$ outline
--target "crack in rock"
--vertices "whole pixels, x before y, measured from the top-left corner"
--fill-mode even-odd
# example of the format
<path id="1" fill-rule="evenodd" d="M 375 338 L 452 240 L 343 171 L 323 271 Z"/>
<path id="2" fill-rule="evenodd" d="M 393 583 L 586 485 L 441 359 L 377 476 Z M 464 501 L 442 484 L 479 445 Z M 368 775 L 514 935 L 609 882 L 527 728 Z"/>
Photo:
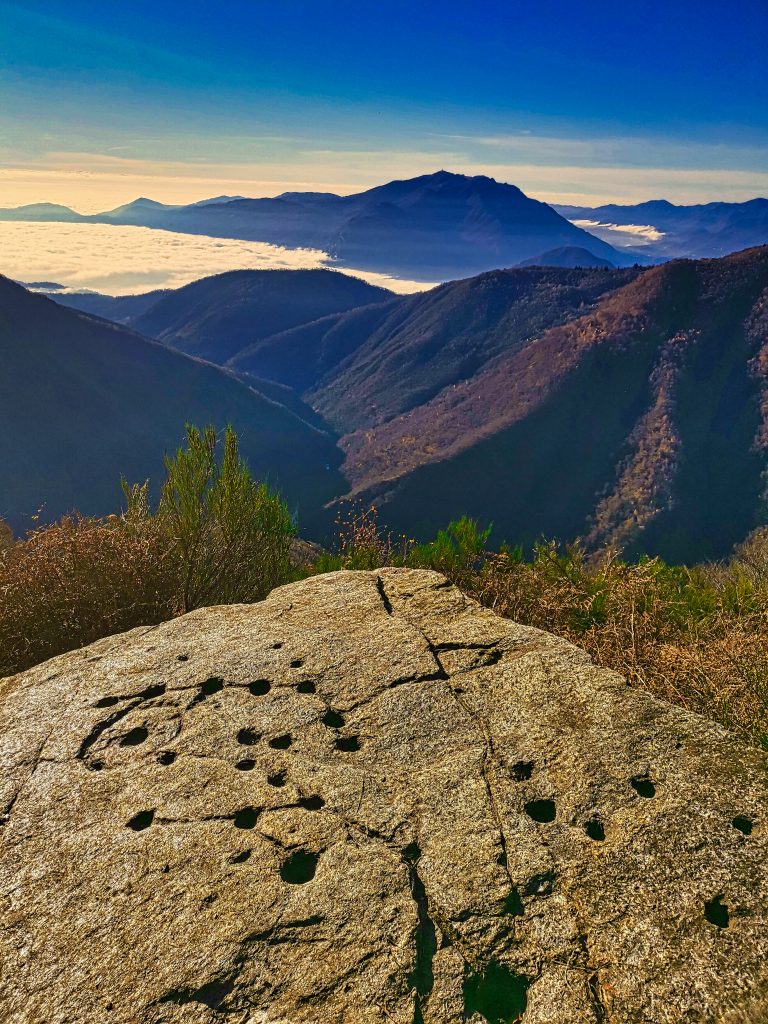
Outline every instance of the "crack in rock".
<path id="1" fill-rule="evenodd" d="M 326 574 L 292 584 L 257 604 L 203 609 L 153 628 L 151 642 L 135 631 L 20 674 L 0 704 L 0 763 L 7 766 L 1 834 L 0 1006 L 14 1024 L 124 1024 L 432 1024 L 621 1023 L 631 1021 L 714 1023 L 765 982 L 768 953 L 768 803 L 766 754 L 745 748 L 720 727 L 635 690 L 559 638 L 493 616 L 429 571 L 383 569 Z"/>

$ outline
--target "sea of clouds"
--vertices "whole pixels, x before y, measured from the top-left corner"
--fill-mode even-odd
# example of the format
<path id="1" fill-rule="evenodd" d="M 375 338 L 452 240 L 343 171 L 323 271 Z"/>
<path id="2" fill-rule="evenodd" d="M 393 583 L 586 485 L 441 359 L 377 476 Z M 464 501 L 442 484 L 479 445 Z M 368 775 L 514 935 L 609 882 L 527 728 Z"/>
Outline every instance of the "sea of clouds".
<path id="1" fill-rule="evenodd" d="M 90 290 L 115 295 L 138 293 L 155 289 L 179 287 L 199 278 L 235 269 L 281 269 L 334 268 L 333 260 L 323 251 L 312 249 L 289 249 L 264 243 L 177 233 L 142 227 L 95 224 L 0 222 L 0 274 L 21 282 L 54 282 L 74 291 Z M 344 267 L 344 272 L 400 293 L 420 291 L 432 287 L 431 283 L 404 280 Z"/>
<path id="2" fill-rule="evenodd" d="M 653 225 L 603 223 L 597 220 L 577 219 L 572 222 L 578 226 L 616 247 L 637 247 L 645 245 L 649 245 L 662 239 L 665 234 Z"/>

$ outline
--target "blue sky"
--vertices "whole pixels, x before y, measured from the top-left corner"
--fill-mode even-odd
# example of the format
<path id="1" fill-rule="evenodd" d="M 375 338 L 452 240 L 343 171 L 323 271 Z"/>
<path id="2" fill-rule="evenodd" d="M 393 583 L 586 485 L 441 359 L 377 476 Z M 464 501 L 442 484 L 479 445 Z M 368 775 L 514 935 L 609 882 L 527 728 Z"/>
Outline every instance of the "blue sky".
<path id="1" fill-rule="evenodd" d="M 61 201 L 85 210 L 114 205 L 142 193 L 174 203 L 225 192 L 260 195 L 300 186 L 348 191 L 441 167 L 513 181 L 531 194 L 552 201 L 634 201 L 662 196 L 685 202 L 768 194 L 768 4 L 763 0 L 635 2 L 445 2 L 441 3 L 296 0 L 263 3 L 258 0 L 93 2 L 89 0 L 0 2 L 0 206 L 39 200 Z"/>

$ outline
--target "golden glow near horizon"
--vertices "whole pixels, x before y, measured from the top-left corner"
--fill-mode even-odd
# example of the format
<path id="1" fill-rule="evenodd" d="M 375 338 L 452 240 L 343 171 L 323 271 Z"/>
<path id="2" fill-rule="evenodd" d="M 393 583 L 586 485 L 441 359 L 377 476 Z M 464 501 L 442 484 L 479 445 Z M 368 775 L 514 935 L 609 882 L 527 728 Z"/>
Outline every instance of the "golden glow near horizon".
<path id="1" fill-rule="evenodd" d="M 434 154 L 395 152 L 334 153 L 316 150 L 310 159 L 252 163 L 168 162 L 141 160 L 115 155 L 51 152 L 30 167 L 0 165 L 0 208 L 43 202 L 62 204 L 84 214 L 106 211 L 143 196 L 169 204 L 185 204 L 220 195 L 273 196 L 285 191 L 328 191 L 346 195 L 395 179 L 433 172 L 438 168 Z M 198 278 L 234 269 L 334 266 L 326 253 L 307 249 L 291 250 L 263 243 L 177 234 L 136 227 L 0 222 L 1 273 L 22 281 L 50 280 L 67 286 L 121 294 L 182 285 Z M 679 169 L 460 163 L 442 160 L 442 167 L 466 174 L 485 174 L 516 185 L 529 195 L 545 202 L 589 206 L 612 202 L 629 203 L 663 197 L 679 203 L 721 200 L 740 201 L 768 192 L 768 173 Z M 659 232 L 651 225 L 591 225 L 584 227 L 618 247 L 649 243 Z M 391 279 L 387 275 L 341 269 L 398 292 L 422 291 L 433 283 Z"/>
<path id="2" fill-rule="evenodd" d="M 485 174 L 516 185 L 532 197 L 546 202 L 588 206 L 666 198 L 675 203 L 698 203 L 718 200 L 736 202 L 768 194 L 768 172 L 652 168 L 629 168 L 511 163 L 482 164 L 421 153 L 366 153 L 338 155 L 316 152 L 313 160 L 268 162 L 253 164 L 178 163 L 137 160 L 99 154 L 52 154 L 35 166 L 0 166 L 0 207 L 14 207 L 41 202 L 59 203 L 85 214 L 105 211 L 143 196 L 169 204 L 187 204 L 225 193 L 252 197 L 273 196 L 285 191 L 327 191 L 348 195 L 392 180 L 434 172 L 439 165 L 464 174 Z"/>

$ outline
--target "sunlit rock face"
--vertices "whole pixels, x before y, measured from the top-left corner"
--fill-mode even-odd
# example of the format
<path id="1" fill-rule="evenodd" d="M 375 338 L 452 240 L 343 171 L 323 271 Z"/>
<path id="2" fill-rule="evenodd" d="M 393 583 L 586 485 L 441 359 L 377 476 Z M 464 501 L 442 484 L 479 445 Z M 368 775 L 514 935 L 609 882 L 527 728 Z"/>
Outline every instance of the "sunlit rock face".
<path id="1" fill-rule="evenodd" d="M 0 893 L 0 1017 L 10 1024 L 210 1024 L 227 1021 L 292 1024 L 454 1024 L 719 1021 L 738 1006 L 750 1021 L 749 999 L 764 979 L 768 953 L 765 759 L 713 724 L 635 690 L 564 641 L 482 610 L 434 572 L 333 573 L 281 588 L 262 604 L 202 609 L 168 623 L 100 641 L 0 683 Z"/>

